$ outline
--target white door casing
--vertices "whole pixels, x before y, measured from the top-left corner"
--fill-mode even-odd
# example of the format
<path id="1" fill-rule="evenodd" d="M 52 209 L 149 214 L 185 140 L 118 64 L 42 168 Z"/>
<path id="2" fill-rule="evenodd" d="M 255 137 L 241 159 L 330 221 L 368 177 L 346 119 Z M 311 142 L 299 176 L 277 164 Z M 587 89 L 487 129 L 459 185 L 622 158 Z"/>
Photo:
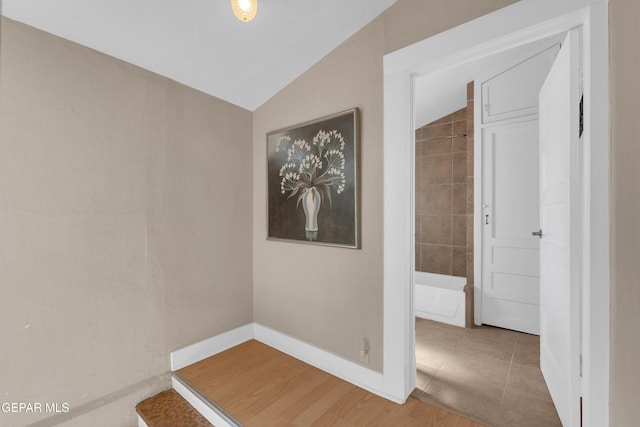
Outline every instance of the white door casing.
<path id="1" fill-rule="evenodd" d="M 581 232 L 582 228 L 581 201 L 581 143 L 579 139 L 580 67 L 580 50 L 578 29 L 569 32 L 552 68 L 540 92 L 540 214 L 542 234 L 540 241 L 541 324 L 540 359 L 542 372 L 563 425 L 568 427 L 580 425 L 580 278 L 582 254 Z"/>

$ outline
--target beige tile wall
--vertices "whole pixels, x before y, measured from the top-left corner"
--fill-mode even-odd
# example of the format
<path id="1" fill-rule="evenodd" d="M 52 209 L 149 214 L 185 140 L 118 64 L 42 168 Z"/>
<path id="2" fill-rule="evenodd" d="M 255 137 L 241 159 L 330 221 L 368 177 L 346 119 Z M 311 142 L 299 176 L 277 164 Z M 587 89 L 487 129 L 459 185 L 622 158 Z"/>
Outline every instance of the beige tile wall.
<path id="1" fill-rule="evenodd" d="M 467 277 L 467 319 L 470 327 L 473 316 L 473 189 L 473 81 L 467 85 L 467 106 L 416 130 L 416 270 L 426 272 Z"/>
<path id="2" fill-rule="evenodd" d="M 473 205 L 474 197 L 473 185 L 474 175 L 474 83 L 470 81 L 467 85 L 467 162 L 466 174 L 467 176 L 466 207 L 466 270 L 467 284 L 465 288 L 466 296 L 466 326 L 470 328 L 473 324 L 474 310 L 474 271 L 473 267 L 474 259 L 473 248 L 474 242 L 474 228 L 473 219 L 474 209 Z"/>
<path id="3" fill-rule="evenodd" d="M 468 227 L 467 220 L 469 160 L 467 134 L 467 107 L 460 110 L 416 130 L 416 270 L 421 271 L 465 277 L 467 269 L 467 237 Z"/>

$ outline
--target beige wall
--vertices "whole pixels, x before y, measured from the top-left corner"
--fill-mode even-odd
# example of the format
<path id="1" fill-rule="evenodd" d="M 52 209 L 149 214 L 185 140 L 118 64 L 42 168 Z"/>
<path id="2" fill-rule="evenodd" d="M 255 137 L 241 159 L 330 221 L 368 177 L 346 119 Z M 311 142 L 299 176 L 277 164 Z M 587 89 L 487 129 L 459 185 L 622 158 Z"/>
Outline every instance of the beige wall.
<path id="1" fill-rule="evenodd" d="M 415 0 L 401 0 L 386 12 L 332 52 L 299 78 L 254 112 L 254 320 L 356 362 L 361 338 L 370 338 L 371 352 L 369 368 L 382 371 L 382 311 L 383 303 L 382 280 L 382 217 L 383 213 L 382 192 L 382 59 L 384 54 L 509 4 L 511 0 L 459 0 L 454 7 L 451 2 Z M 344 110 L 354 107 L 360 107 L 362 120 L 362 250 L 353 250 L 266 241 L 266 186 L 264 181 L 266 174 L 266 132 Z"/>
<path id="2" fill-rule="evenodd" d="M 136 425 L 133 408 L 139 400 L 168 385 L 169 351 L 252 321 L 251 225 L 251 113 L 114 59 L 9 20 L 2 17 L 0 55 L 0 295 L 1 326 L 0 331 L 0 393 L 2 402 L 69 402 L 72 412 L 55 420 L 81 415 L 68 425 L 89 426 Z M 0 425 L 24 425 L 51 415 L 17 415 L 0 413 Z"/>
<path id="3" fill-rule="evenodd" d="M 635 0 L 610 0 L 611 113 L 611 142 L 612 148 L 611 171 L 611 195 L 612 245 L 611 270 L 612 274 L 611 307 L 611 426 L 632 426 L 638 424 L 638 386 L 640 382 L 640 370 L 637 363 L 640 358 L 640 170 L 640 135 L 637 124 L 640 111 L 640 58 L 637 42 L 640 38 L 640 3 Z"/>
<path id="4" fill-rule="evenodd" d="M 371 368 L 382 370 L 382 55 L 511 3 L 507 0 L 442 2 L 433 0 L 402 0 L 256 111 L 253 117 L 253 154 L 245 143 L 250 138 L 252 114 L 134 67 L 2 18 L 0 59 L 0 307 L 4 326 L 0 330 L 0 392 L 4 401 L 69 401 L 75 414 L 87 413 L 68 425 L 133 425 L 132 408 L 139 399 L 167 385 L 168 351 L 251 321 L 251 189 L 253 185 L 254 320 L 356 361 L 359 338 L 369 336 L 372 345 Z M 362 108 L 363 248 L 357 251 L 265 241 L 265 132 L 355 106 Z M 639 144 L 634 124 L 640 107 L 638 78 L 640 66 L 635 40 L 640 39 L 640 5 L 634 0 L 611 0 L 612 178 L 612 275 L 611 426 L 634 425 L 640 348 L 639 216 L 640 206 Z M 2 414 L 0 425 L 22 424 L 42 417 L 9 418 Z M 246 165 L 254 155 L 254 176 Z"/>

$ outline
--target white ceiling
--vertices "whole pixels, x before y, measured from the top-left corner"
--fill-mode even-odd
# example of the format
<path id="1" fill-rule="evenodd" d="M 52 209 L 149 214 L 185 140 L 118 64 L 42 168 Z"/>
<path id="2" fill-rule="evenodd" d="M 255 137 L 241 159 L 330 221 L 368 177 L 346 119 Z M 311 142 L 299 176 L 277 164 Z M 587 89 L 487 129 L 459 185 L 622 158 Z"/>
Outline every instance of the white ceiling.
<path id="1" fill-rule="evenodd" d="M 181 1 L 159 0 L 0 0 L 1 13 L 5 16 L 136 65 L 237 105 L 253 111 L 353 34 L 393 4 L 397 0 L 259 0 L 258 16 L 249 24 L 238 21 L 232 13 L 229 0 L 193 0 Z"/>

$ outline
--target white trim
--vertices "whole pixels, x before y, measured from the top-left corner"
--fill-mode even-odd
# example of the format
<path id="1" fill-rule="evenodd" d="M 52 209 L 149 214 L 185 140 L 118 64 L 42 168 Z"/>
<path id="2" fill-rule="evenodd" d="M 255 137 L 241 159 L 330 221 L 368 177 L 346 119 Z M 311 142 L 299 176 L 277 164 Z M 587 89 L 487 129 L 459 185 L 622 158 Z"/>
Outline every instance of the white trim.
<path id="1" fill-rule="evenodd" d="M 384 224 L 383 281 L 384 307 L 383 334 L 384 338 L 383 363 L 384 391 L 396 401 L 404 401 L 415 387 L 416 376 L 415 372 L 414 331 L 415 327 L 414 308 L 414 286 L 405 286 L 413 281 L 413 273 L 415 261 L 415 213 L 412 204 L 415 177 L 414 164 L 406 160 L 415 158 L 415 133 L 413 127 L 413 79 L 409 73 L 400 73 L 384 76 L 384 113 L 385 123 L 389 121 L 395 123 L 393 127 L 384 126 L 383 163 L 383 178 L 393 174 L 393 179 L 384 178 L 384 209 L 383 216 Z"/>
<path id="2" fill-rule="evenodd" d="M 213 425 L 217 427 L 234 427 L 225 420 L 215 411 L 175 378 L 172 378 L 172 387 L 192 406 L 205 418 Z"/>
<path id="3" fill-rule="evenodd" d="M 249 340 L 255 339 L 286 354 L 373 393 L 398 403 L 402 403 L 406 400 L 386 393 L 382 374 L 285 334 L 256 323 L 251 323 L 199 342 L 171 353 L 171 370 L 174 371 L 212 356 Z"/>
<path id="4" fill-rule="evenodd" d="M 172 371 L 178 370 L 247 341 L 253 338 L 253 324 L 248 324 L 232 330 L 175 351 L 170 353 L 170 366 Z"/>
<path id="5" fill-rule="evenodd" d="M 255 339 L 288 355 L 373 393 L 399 403 L 405 402 L 388 395 L 383 391 L 383 378 L 382 374 L 350 361 L 314 346 L 260 324 L 254 323 Z"/>
<path id="6" fill-rule="evenodd" d="M 410 258 L 414 251 L 410 214 L 412 198 L 406 176 L 414 161 L 410 147 L 411 133 L 409 116 L 412 104 L 410 87 L 413 76 L 447 68 L 565 31 L 583 25 L 585 37 L 585 98 L 588 102 L 585 119 L 585 159 L 588 168 L 585 185 L 587 212 L 585 211 L 587 272 L 583 290 L 584 300 L 583 308 L 586 318 L 583 335 L 585 372 L 585 426 L 609 426 L 609 168 L 608 27 L 607 0 L 522 0 L 505 8 L 385 56 L 384 61 L 384 261 L 384 382 L 387 393 L 396 396 L 410 392 L 411 379 L 407 379 L 407 369 L 414 363 L 411 315 L 413 311 L 413 285 L 409 279 Z"/>
<path id="7" fill-rule="evenodd" d="M 597 4 L 598 0 L 564 0 L 560 2 L 553 0 L 521 0 L 516 3 L 446 31 L 384 56 L 384 75 L 406 73 L 422 75 L 481 58 L 490 54 L 501 52 L 523 44 L 550 36 L 570 28 L 565 28 L 568 22 L 573 27 L 583 24 L 587 9 L 592 2 Z M 415 55 L 431 55 L 429 57 Z"/>
<path id="8" fill-rule="evenodd" d="M 473 219 L 474 225 L 474 252 L 473 258 L 474 280 L 474 325 L 482 325 L 482 266 L 483 262 L 482 251 L 483 244 L 482 239 L 482 216 L 483 212 L 482 203 L 482 180 L 483 172 L 482 137 L 482 126 L 478 125 L 481 121 L 475 119 L 481 117 L 482 112 L 481 91 L 482 93 L 481 85 L 474 82 L 474 154 L 473 166 L 474 174 L 474 215 Z"/>
<path id="9" fill-rule="evenodd" d="M 138 415 L 138 427 L 148 427 L 148 426 L 142 418 Z"/>

